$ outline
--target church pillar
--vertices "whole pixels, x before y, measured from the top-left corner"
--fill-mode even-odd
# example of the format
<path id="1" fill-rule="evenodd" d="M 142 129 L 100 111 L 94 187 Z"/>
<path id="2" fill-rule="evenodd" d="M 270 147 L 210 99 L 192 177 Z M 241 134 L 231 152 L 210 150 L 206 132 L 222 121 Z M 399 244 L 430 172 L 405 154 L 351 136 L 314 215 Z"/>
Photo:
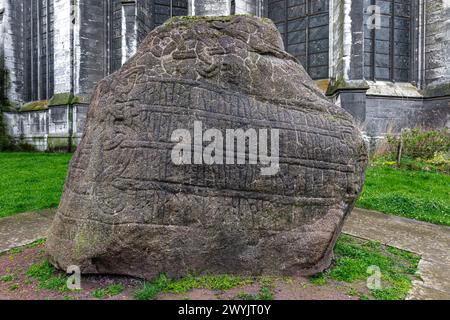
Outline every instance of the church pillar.
<path id="1" fill-rule="evenodd" d="M 122 14 L 122 26 L 121 30 L 122 48 L 122 65 L 136 52 L 137 48 L 137 10 L 136 1 L 122 1 L 122 6 L 121 10 Z"/>
<path id="2" fill-rule="evenodd" d="M 425 94 L 428 96 L 441 96 L 450 94 L 450 1 L 446 0 L 435 0 L 431 1 L 425 1 L 424 6 L 424 39 L 423 43 L 425 50 L 423 68 L 424 69 L 423 80 L 425 87 Z"/>
<path id="3" fill-rule="evenodd" d="M 189 0 L 189 15 L 194 16 L 225 16 L 237 14 L 248 14 L 262 17 L 266 15 L 267 9 L 266 11 L 267 1 L 265 0 L 194 0 Z"/>
<path id="4" fill-rule="evenodd" d="M 0 15 L 1 19 L 0 23 L 1 29 L 1 73 L 5 98 L 13 105 L 18 106 L 25 100 L 25 96 L 23 88 L 24 79 L 23 75 L 25 66 L 23 53 L 24 49 L 23 44 L 23 34 L 22 5 L 19 1 L 9 0 L 0 0 Z"/>
<path id="5" fill-rule="evenodd" d="M 227 16 L 231 14 L 231 0 L 190 0 L 189 9 L 189 15 L 194 16 Z"/>
<path id="6" fill-rule="evenodd" d="M 232 14 L 249 14 L 254 15 L 259 17 L 263 17 L 267 15 L 267 9 L 266 11 L 267 1 L 265 0 L 235 0 L 234 3 L 234 8 L 232 5 Z"/>
<path id="7" fill-rule="evenodd" d="M 73 18 L 72 12 L 73 10 L 71 1 L 65 0 L 54 0 L 54 12 L 56 12 L 54 20 L 54 88 L 55 94 L 71 92 L 72 88 L 72 71 L 73 61 L 72 46 L 73 42 L 72 38 Z"/>

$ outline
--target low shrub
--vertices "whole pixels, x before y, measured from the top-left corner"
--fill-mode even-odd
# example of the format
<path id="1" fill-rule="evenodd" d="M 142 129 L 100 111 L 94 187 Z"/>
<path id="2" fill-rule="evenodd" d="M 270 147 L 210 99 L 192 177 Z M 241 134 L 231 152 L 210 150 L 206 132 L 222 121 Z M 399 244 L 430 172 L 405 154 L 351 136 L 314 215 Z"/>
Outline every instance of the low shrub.
<path id="1" fill-rule="evenodd" d="M 436 157 L 445 155 L 443 161 L 446 155 L 446 159 L 448 162 L 448 155 L 450 148 L 450 134 L 448 130 L 444 129 L 436 131 L 423 131 L 420 129 L 412 129 L 403 132 L 400 136 L 389 135 L 386 137 L 389 145 L 389 152 L 395 156 L 397 153 L 398 147 L 401 141 L 403 142 L 402 155 L 408 158 L 426 160 L 436 159 Z"/>

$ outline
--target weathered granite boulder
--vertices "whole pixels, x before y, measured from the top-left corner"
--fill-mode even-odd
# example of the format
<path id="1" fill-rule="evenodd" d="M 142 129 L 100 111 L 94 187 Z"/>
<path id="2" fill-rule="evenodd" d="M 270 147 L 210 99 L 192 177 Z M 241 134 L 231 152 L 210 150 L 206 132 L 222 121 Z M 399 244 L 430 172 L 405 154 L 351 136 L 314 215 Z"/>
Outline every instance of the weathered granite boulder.
<path id="1" fill-rule="evenodd" d="M 281 37 L 273 23 L 268 20 L 244 16 L 174 19 L 150 33 L 134 56 L 117 72 L 99 83 L 92 100 L 82 141 L 71 163 L 62 201 L 48 238 L 47 249 L 53 263 L 64 270 L 71 265 L 79 265 L 83 272 L 128 275 L 150 279 L 162 272 L 174 277 L 203 272 L 239 274 L 307 275 L 322 271 L 330 265 L 333 247 L 346 217 L 353 208 L 363 184 L 367 159 L 365 144 L 350 115 L 327 100 L 297 61 L 284 51 Z M 275 129 L 279 130 L 279 170 L 273 175 L 261 175 L 264 164 L 176 164 L 171 156 L 177 141 L 171 138 L 175 129 L 192 130 L 200 120 L 204 129 Z"/>

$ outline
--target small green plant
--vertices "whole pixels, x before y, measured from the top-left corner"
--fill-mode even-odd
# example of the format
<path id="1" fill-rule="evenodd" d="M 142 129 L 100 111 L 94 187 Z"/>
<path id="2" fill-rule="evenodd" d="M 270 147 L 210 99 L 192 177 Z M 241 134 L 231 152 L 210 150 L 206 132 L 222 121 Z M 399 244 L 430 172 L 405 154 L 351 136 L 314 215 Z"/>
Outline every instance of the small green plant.
<path id="1" fill-rule="evenodd" d="M 53 276 L 48 279 L 43 281 L 39 283 L 39 288 L 49 290 L 57 290 L 61 292 L 63 292 L 68 291 L 67 284 L 67 280 L 65 277 L 61 276 Z"/>
<path id="2" fill-rule="evenodd" d="M 192 275 L 176 280 L 169 279 L 166 274 L 161 274 L 158 279 L 154 282 L 149 283 L 149 282 L 144 283 L 143 287 L 134 293 L 137 300 L 153 300 L 160 292 L 179 294 L 185 293 L 193 289 L 207 289 L 219 291 L 223 291 L 242 286 L 253 283 L 251 279 L 234 276 L 224 275 L 208 275 L 197 277 Z"/>
<path id="3" fill-rule="evenodd" d="M 350 287 L 349 289 L 348 287 L 347 294 L 347 295 L 352 296 L 359 296 L 359 292 L 356 289 L 352 287 Z"/>
<path id="4" fill-rule="evenodd" d="M 35 248 L 39 246 L 44 245 L 46 243 L 46 239 L 39 239 L 30 244 L 24 247 L 29 248 Z"/>
<path id="5" fill-rule="evenodd" d="M 108 286 L 106 289 L 106 294 L 111 297 L 116 296 L 120 294 L 124 291 L 124 286 L 121 284 L 115 284 Z"/>
<path id="6" fill-rule="evenodd" d="M 273 286 L 274 282 L 276 279 L 276 278 L 269 276 L 262 276 L 257 279 L 258 281 L 262 286 L 269 287 Z M 283 279 L 286 283 L 292 284 L 293 280 L 292 278 L 287 277 Z"/>
<path id="7" fill-rule="evenodd" d="M 336 261 L 334 267 L 322 275 L 326 278 L 332 279 L 340 282 L 353 283 L 359 281 L 366 281 L 370 275 L 368 273 L 369 267 L 374 266 L 378 267 L 381 273 L 382 288 L 378 289 L 373 289 L 369 291 L 375 299 L 382 300 L 401 300 L 405 298 L 412 286 L 411 282 L 415 275 L 420 257 L 412 253 L 406 252 L 395 248 L 383 247 L 379 242 L 369 241 L 364 241 L 344 235 L 338 241 L 335 248 Z M 356 291 L 349 288 L 348 294 L 365 298 Z"/>
<path id="8" fill-rule="evenodd" d="M 99 288 L 92 291 L 92 296 L 95 298 L 100 299 L 104 299 L 106 295 L 105 290 L 106 289 Z"/>
<path id="9" fill-rule="evenodd" d="M 135 299 L 140 300 L 151 300 L 155 299 L 157 295 L 161 292 L 161 289 L 157 284 L 153 283 L 144 283 L 143 287 L 135 292 Z"/>
<path id="10" fill-rule="evenodd" d="M 7 254 L 9 254 L 11 256 L 17 255 L 18 254 L 22 252 L 23 252 L 24 248 L 22 247 L 17 247 L 19 248 L 14 248 L 8 251 Z M 2 253 L 4 254 L 0 254 L 1 255 L 5 254 L 7 253 Z"/>
<path id="11" fill-rule="evenodd" d="M 124 286 L 121 284 L 112 284 L 114 285 L 110 285 L 105 288 L 99 288 L 92 291 L 92 296 L 98 299 L 103 299 L 106 297 L 112 297 L 116 296 L 120 294 L 124 291 Z"/>
<path id="12" fill-rule="evenodd" d="M 45 260 L 40 263 L 34 264 L 28 269 L 27 274 L 28 276 L 37 280 L 43 281 L 47 280 L 52 276 L 56 269 L 52 266 L 48 260 Z"/>
<path id="13" fill-rule="evenodd" d="M 257 300 L 273 300 L 274 298 L 273 294 L 269 288 L 267 287 L 263 287 L 260 291 L 260 292 L 257 297 Z"/>
<path id="14" fill-rule="evenodd" d="M 13 282 L 16 278 L 17 277 L 13 274 L 7 274 L 9 275 L 5 275 L 1 277 L 0 276 L 0 281 L 5 282 Z"/>
<path id="15" fill-rule="evenodd" d="M 240 292 L 235 298 L 235 299 L 242 300 L 255 300 L 255 296 L 257 295 L 253 295 L 245 292 Z"/>
<path id="16" fill-rule="evenodd" d="M 253 283 L 253 280 L 236 276 L 220 275 L 207 275 L 202 277 L 198 278 L 198 288 L 204 288 L 214 290 L 223 291 L 242 286 Z"/>
<path id="17" fill-rule="evenodd" d="M 48 260 L 45 260 L 40 263 L 34 264 L 29 268 L 26 275 L 38 281 L 38 285 L 40 289 L 53 290 L 57 290 L 61 292 L 68 291 L 67 284 L 67 278 L 61 275 L 57 275 L 55 269 Z"/>
<path id="18" fill-rule="evenodd" d="M 20 285 L 19 287 L 19 284 L 15 283 L 15 284 L 10 285 L 8 289 L 11 291 L 15 291 L 19 289 Z"/>
<path id="19" fill-rule="evenodd" d="M 251 300 L 255 301 L 259 300 L 266 301 L 273 300 L 274 298 L 273 294 L 270 289 L 271 288 L 266 287 L 262 287 L 259 293 L 257 294 L 250 294 L 243 292 L 239 293 L 236 297 L 236 299 L 241 300 Z"/>
<path id="20" fill-rule="evenodd" d="M 413 159 L 421 159 L 426 160 L 433 159 L 437 154 L 442 153 L 448 154 L 450 149 L 450 132 L 446 129 L 434 131 L 432 130 L 428 131 L 424 131 L 420 129 L 411 129 L 404 132 L 399 136 L 388 135 L 386 139 L 389 145 L 389 149 L 391 153 L 396 154 L 398 147 L 401 142 L 403 146 L 402 151 L 402 155 Z"/>
<path id="21" fill-rule="evenodd" d="M 320 274 L 315 275 L 310 278 L 310 282 L 315 285 L 320 286 L 326 285 L 327 283 L 327 281 L 323 273 L 318 273 Z"/>

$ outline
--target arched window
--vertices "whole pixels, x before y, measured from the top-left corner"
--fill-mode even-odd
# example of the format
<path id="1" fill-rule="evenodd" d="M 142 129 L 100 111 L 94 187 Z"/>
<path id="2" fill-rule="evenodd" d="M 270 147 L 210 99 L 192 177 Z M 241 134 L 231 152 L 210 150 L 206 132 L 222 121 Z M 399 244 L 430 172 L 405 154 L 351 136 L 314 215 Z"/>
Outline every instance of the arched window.
<path id="1" fill-rule="evenodd" d="M 329 77 L 329 0 L 269 0 L 269 16 L 276 24 L 283 37 L 287 51 L 296 57 L 302 64 L 313 79 L 325 79 Z"/>
<path id="2" fill-rule="evenodd" d="M 413 33 L 412 30 L 412 13 L 414 7 L 411 0 L 365 0 L 366 16 L 366 22 L 364 48 L 365 56 L 365 78 L 368 80 L 377 80 L 406 82 L 411 81 L 411 43 Z M 379 13 L 380 15 L 380 27 L 374 27 L 369 17 Z"/>

